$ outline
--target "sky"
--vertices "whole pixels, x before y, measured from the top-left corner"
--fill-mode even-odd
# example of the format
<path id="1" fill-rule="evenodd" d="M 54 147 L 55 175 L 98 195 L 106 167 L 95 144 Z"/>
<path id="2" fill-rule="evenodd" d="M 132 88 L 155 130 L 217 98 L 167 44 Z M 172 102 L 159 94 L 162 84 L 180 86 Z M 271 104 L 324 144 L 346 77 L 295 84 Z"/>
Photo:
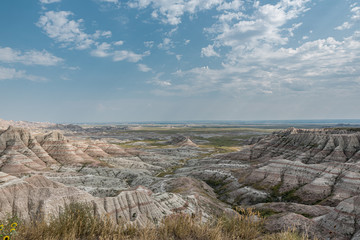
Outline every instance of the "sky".
<path id="1" fill-rule="evenodd" d="M 54 122 L 101 122 L 215 120 L 275 120 L 298 119 L 360 119 L 360 3 L 356 0 L 122 0 L 2 0 L 0 6 L 0 118 L 10 120 L 47 121 Z"/>

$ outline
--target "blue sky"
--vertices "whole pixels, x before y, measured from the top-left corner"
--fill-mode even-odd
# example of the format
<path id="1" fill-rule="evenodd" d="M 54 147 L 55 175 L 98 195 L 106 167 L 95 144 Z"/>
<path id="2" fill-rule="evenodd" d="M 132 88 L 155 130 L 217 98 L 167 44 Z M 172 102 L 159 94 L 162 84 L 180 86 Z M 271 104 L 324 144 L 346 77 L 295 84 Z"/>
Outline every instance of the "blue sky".
<path id="1" fill-rule="evenodd" d="M 90 122 L 186 120 L 224 120 L 333 119 L 360 118 L 360 4 L 355 0 L 271 0 L 264 1 L 242 0 L 88 0 L 81 1 L 66 0 L 2 0 L 0 6 L 0 119 L 61 122 Z"/>

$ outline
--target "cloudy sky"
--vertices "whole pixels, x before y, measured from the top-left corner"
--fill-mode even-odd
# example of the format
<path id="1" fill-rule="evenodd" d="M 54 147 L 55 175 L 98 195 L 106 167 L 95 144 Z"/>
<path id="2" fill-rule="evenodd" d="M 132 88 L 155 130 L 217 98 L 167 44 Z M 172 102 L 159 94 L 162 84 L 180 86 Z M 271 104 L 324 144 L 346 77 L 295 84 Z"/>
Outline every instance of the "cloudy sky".
<path id="1" fill-rule="evenodd" d="M 1 0 L 0 8 L 0 118 L 18 120 L 64 122 L 152 121 L 171 120 L 240 120 L 315 119 L 347 119 L 360 118 L 360 3 L 356 0 L 123 0 Z"/>

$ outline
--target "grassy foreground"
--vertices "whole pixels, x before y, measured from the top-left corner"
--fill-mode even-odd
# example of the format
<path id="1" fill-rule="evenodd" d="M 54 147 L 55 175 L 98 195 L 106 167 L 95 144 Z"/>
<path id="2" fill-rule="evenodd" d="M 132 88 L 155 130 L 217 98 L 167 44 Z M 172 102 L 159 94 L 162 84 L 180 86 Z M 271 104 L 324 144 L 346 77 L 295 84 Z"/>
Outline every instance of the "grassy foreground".
<path id="1" fill-rule="evenodd" d="M 11 218 L 4 224 L 3 237 L 7 234 L 6 226 L 10 226 L 13 222 L 17 222 L 16 232 L 9 235 L 11 240 L 40 240 L 38 239 L 55 240 L 95 239 L 108 240 L 113 239 L 146 240 L 224 240 L 239 239 L 250 240 L 254 239 L 275 240 L 305 240 L 309 238 L 303 235 L 299 235 L 295 230 L 290 230 L 274 234 L 265 234 L 263 228 L 264 219 L 259 213 L 249 209 L 239 209 L 239 216 L 229 217 L 219 217 L 208 223 L 202 223 L 195 217 L 183 214 L 175 214 L 167 217 L 157 226 L 149 225 L 145 227 L 141 227 L 134 225 L 124 224 L 114 224 L 107 218 L 94 217 L 91 212 L 91 208 L 83 204 L 75 203 L 66 206 L 63 212 L 57 217 L 52 219 L 48 224 L 43 221 L 36 221 L 26 224 L 18 219 Z"/>

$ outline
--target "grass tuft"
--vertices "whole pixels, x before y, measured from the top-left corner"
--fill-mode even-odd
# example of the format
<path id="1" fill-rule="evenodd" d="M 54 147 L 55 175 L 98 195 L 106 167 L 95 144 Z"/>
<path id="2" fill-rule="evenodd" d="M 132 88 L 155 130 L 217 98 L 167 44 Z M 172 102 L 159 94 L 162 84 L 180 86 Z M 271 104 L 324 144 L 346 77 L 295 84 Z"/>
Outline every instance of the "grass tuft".
<path id="1" fill-rule="evenodd" d="M 263 227 L 264 219 L 259 212 L 252 209 L 237 208 L 237 215 L 230 217 L 223 216 L 215 218 L 203 224 L 200 217 L 195 215 L 181 214 L 174 214 L 166 217 L 156 226 L 153 224 L 142 227 L 135 224 L 131 224 L 123 222 L 116 224 L 106 217 L 94 216 L 91 205 L 80 203 L 72 203 L 64 207 L 58 217 L 53 217 L 47 223 L 43 220 L 35 220 L 27 224 L 17 219 L 18 225 L 16 234 L 11 237 L 12 240 L 56 240 L 60 239 L 75 240 L 108 240 L 112 239 L 141 240 L 166 240 L 170 239 L 177 240 L 251 240 L 260 239 L 271 240 L 275 239 L 298 240 L 304 240 L 309 239 L 304 235 L 300 235 L 294 230 L 290 230 L 274 234 L 269 234 L 265 233 Z M 12 222 L 16 219 L 10 219 L 6 222 Z"/>

